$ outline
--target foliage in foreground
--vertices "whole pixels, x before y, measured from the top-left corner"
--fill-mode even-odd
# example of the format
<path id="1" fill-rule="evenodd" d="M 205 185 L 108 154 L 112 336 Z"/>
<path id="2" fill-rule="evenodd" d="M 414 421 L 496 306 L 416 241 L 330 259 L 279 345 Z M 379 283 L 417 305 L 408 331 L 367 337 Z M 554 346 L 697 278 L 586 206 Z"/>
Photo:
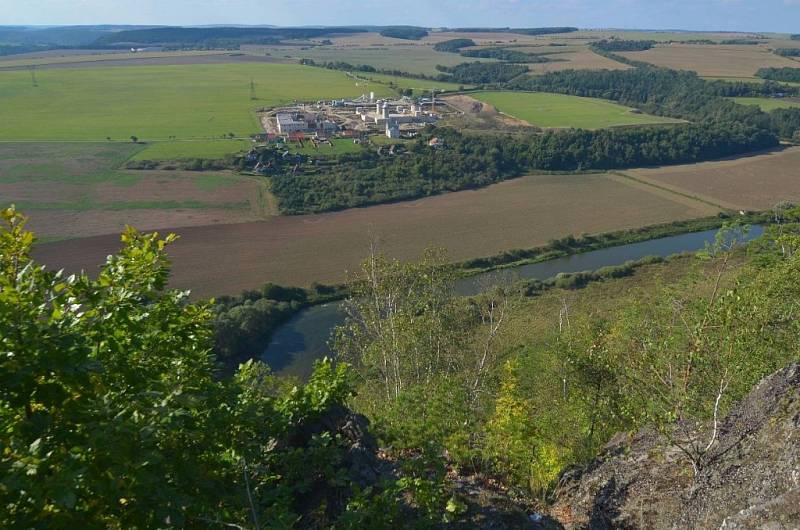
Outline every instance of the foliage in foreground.
<path id="1" fill-rule="evenodd" d="M 169 270 L 164 248 L 173 240 L 126 230 L 121 253 L 110 257 L 96 279 L 47 271 L 29 258 L 34 236 L 24 229 L 24 218 L 11 208 L 2 211 L 0 234 L 0 510 L 0 526 L 7 528 L 215 528 L 223 525 L 242 528 L 332 527 L 341 528 L 419 526 L 444 514 L 439 486 L 412 472 L 375 490 L 355 491 L 343 477 L 340 462 L 344 453 L 340 440 L 324 430 L 298 442 L 299 432 L 346 401 L 353 391 L 346 366 L 321 361 L 306 386 L 287 388 L 275 380 L 265 365 L 252 361 L 242 365 L 231 379 L 219 380 L 212 355 L 211 307 L 187 303 L 187 293 L 164 290 Z M 400 499 L 414 499 L 423 518 L 411 518 Z"/>
<path id="2" fill-rule="evenodd" d="M 658 283 L 625 295 L 604 312 L 573 310 L 565 295 L 553 318 L 553 328 L 534 338 L 507 323 L 543 309 L 536 301 L 489 293 L 466 302 L 454 296 L 454 287 L 446 276 L 431 274 L 429 257 L 420 264 L 404 265 L 374 257 L 366 262 L 351 304 L 348 323 L 339 330 L 338 351 L 353 363 L 360 376 L 361 394 L 355 403 L 371 416 L 385 441 L 399 448 L 413 447 L 448 454 L 455 465 L 468 469 L 480 468 L 499 475 L 510 483 L 546 497 L 566 466 L 588 462 L 616 432 L 655 426 L 685 453 L 687 468 L 701 469 L 717 439 L 717 422 L 758 380 L 797 357 L 800 345 L 800 209 L 781 214 L 783 223 L 746 251 L 733 244 L 743 229 L 733 226 L 721 230 L 718 241 L 688 264 L 689 272 L 676 282 Z M 607 281 L 617 275 L 597 275 L 592 281 Z M 697 420 L 706 422 L 707 428 L 693 429 Z"/>

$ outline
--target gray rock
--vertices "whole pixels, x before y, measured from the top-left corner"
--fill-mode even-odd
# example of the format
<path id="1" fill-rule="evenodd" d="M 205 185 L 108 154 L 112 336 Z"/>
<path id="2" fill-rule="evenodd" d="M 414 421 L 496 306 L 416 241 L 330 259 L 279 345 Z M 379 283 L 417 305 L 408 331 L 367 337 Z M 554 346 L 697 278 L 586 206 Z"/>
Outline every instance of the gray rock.
<path id="1" fill-rule="evenodd" d="M 718 439 L 697 476 L 679 449 L 669 444 L 663 436 L 651 430 L 645 430 L 632 437 L 619 435 L 609 442 L 595 461 L 584 469 L 570 470 L 563 475 L 558 499 L 551 513 L 568 529 L 757 529 L 800 529 L 800 365 L 795 363 L 763 380 L 721 423 Z M 683 426 L 680 431 L 700 429 L 708 433 L 709 426 Z"/>

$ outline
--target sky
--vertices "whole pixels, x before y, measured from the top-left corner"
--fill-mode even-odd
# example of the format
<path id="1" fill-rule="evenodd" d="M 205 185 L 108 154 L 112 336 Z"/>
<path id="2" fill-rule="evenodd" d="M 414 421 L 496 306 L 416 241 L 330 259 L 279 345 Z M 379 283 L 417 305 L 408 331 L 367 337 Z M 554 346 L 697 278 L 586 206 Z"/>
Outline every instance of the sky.
<path id="1" fill-rule="evenodd" d="M 587 28 L 673 29 L 779 32 L 800 33 L 800 0 L 432 0 L 109 0 L 0 0 L 0 25 L 152 24 L 157 25 L 260 24 L 282 25 L 352 25 L 359 24 L 382 25 L 405 24 L 430 27 L 503 26 L 519 27 L 572 26 Z"/>

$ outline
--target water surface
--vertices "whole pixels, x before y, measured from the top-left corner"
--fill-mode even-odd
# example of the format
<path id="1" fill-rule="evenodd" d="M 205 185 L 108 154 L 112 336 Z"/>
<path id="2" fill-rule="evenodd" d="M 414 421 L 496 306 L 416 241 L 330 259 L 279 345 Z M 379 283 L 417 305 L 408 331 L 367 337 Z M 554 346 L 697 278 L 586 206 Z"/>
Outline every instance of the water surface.
<path id="1" fill-rule="evenodd" d="M 456 291 L 464 296 L 474 295 L 509 278 L 546 280 L 560 273 L 571 273 L 598 269 L 603 267 L 621 265 L 627 261 L 640 259 L 649 256 L 665 257 L 676 253 L 698 251 L 714 241 L 717 233 L 717 229 L 700 232 L 690 233 L 602 249 L 555 259 L 482 274 L 459 280 L 456 284 Z M 341 310 L 343 302 L 336 302 L 304 309 L 276 331 L 262 356 L 262 360 L 268 363 L 275 372 L 307 378 L 310 374 L 315 360 L 331 354 L 329 343 L 333 329 L 344 321 L 344 316 Z M 759 236 L 764 232 L 761 226 L 753 226 L 747 236 L 748 240 Z"/>

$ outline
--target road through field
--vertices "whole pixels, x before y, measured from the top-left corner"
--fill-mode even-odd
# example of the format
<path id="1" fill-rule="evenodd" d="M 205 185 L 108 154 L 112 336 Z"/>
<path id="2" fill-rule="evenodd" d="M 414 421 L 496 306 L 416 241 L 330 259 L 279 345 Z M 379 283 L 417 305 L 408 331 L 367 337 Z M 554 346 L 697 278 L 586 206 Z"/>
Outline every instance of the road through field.
<path id="1" fill-rule="evenodd" d="M 413 259 L 430 245 L 446 247 L 452 260 L 492 255 L 509 249 L 531 247 L 571 234 L 596 233 L 712 215 L 718 211 L 714 207 L 612 176 L 600 174 L 583 175 L 544 175 L 523 177 L 478 190 L 456 192 L 413 201 L 307 216 L 276 217 L 260 222 L 183 228 L 175 230 L 182 238 L 169 249 L 174 266 L 172 286 L 193 291 L 196 296 L 230 294 L 271 281 L 283 284 L 307 285 L 313 282 L 340 282 L 346 278 L 346 271 L 356 268 L 374 240 L 386 254 L 403 259 Z M 119 245 L 116 234 L 39 245 L 34 254 L 50 267 L 92 271 Z"/>

